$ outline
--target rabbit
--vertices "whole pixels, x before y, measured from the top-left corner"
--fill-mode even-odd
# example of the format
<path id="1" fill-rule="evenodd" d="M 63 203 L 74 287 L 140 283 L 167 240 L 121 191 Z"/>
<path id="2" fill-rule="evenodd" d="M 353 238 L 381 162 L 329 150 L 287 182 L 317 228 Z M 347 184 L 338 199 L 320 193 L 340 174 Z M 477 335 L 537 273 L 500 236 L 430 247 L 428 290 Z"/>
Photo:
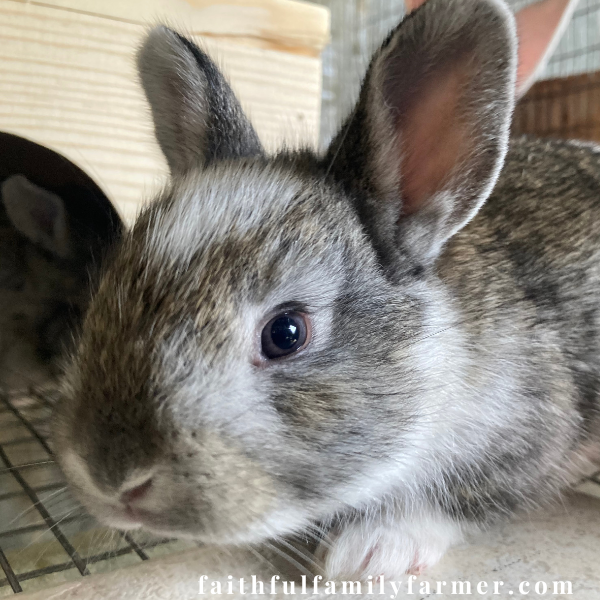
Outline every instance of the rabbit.
<path id="1" fill-rule="evenodd" d="M 400 23 L 374 55 L 354 109 L 326 152 L 284 150 L 268 156 L 221 71 L 196 44 L 162 25 L 151 30 L 139 52 L 138 66 L 159 142 L 170 168 L 171 180 L 141 214 L 105 266 L 65 374 L 52 428 L 56 455 L 74 493 L 94 516 L 111 526 L 228 545 L 257 544 L 299 535 L 314 540 L 320 567 L 330 577 L 394 577 L 427 569 L 467 535 L 550 501 L 587 467 L 599 448 L 600 324 L 600 151 L 592 145 L 508 138 L 515 97 L 516 40 L 513 16 L 501 0 L 428 0 Z"/>
<path id="2" fill-rule="evenodd" d="M 35 184 L 22 174 L 15 174 L 4 180 L 0 187 L 2 201 L 0 205 L 0 388 L 6 391 L 21 391 L 30 387 L 42 387 L 55 384 L 61 370 L 61 360 L 73 340 L 73 336 L 89 299 L 91 278 L 103 251 L 120 229 L 118 219 L 108 236 L 103 230 L 104 224 L 96 223 L 97 227 L 87 228 L 73 218 L 60 196 Z M 87 198 L 84 190 L 77 190 L 77 196 L 83 202 Z"/>

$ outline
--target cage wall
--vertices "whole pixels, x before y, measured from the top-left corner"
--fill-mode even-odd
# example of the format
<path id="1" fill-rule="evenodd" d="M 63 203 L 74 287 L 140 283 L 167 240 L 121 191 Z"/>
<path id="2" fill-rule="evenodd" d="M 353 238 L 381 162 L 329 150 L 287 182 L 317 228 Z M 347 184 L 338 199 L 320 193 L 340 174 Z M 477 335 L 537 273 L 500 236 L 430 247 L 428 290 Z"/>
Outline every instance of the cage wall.
<path id="1" fill-rule="evenodd" d="M 600 141 L 600 2 L 596 0 L 580 0 L 573 14 L 572 19 L 548 64 L 538 81 L 520 101 L 516 108 L 513 123 L 513 134 L 531 134 L 543 137 Z M 516 10 L 529 3 L 518 0 L 511 3 Z"/>
<path id="2" fill-rule="evenodd" d="M 516 107 L 513 129 L 514 134 L 528 133 L 540 136 L 600 140 L 600 0 L 580 0 L 562 38 L 537 83 Z M 327 145 L 349 112 L 358 95 L 359 88 L 371 55 L 393 27 L 400 22 L 405 13 L 404 0 L 316 0 L 331 9 L 331 42 L 323 54 L 323 80 L 320 140 L 322 148 Z M 532 0 L 508 0 L 509 5 L 516 11 L 532 3 Z"/>

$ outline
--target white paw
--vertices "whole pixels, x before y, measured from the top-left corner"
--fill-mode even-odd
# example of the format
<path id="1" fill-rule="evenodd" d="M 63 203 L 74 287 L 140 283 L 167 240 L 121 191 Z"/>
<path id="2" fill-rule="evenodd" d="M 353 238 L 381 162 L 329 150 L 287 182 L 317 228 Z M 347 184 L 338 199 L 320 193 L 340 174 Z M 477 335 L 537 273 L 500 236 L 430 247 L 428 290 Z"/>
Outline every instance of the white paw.
<path id="1" fill-rule="evenodd" d="M 370 575 L 375 581 L 383 575 L 387 580 L 400 578 L 407 573 L 418 574 L 439 561 L 449 547 L 462 540 L 461 530 L 455 522 L 443 517 L 428 517 L 414 521 L 382 522 L 354 521 L 333 532 L 326 547 L 324 543 L 317 553 L 322 559 L 326 576 L 334 580 L 346 580 L 355 579 L 366 581 Z"/>

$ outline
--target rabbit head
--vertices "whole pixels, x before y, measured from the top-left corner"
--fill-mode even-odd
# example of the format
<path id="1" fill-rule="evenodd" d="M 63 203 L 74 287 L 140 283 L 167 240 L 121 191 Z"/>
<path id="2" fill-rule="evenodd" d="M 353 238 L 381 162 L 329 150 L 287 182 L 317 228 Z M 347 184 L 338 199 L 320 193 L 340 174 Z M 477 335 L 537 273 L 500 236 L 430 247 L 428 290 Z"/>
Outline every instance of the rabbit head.
<path id="1" fill-rule="evenodd" d="M 372 60 L 357 105 L 324 157 L 307 150 L 267 155 L 223 75 L 205 53 L 186 38 L 162 26 L 151 31 L 139 54 L 139 73 L 151 107 L 157 137 L 171 169 L 171 182 L 143 212 L 106 266 L 64 383 L 64 397 L 56 411 L 54 443 L 62 466 L 74 490 L 92 513 L 109 524 L 221 542 L 251 541 L 290 532 L 385 495 L 395 486 L 410 485 L 417 454 L 427 451 L 433 425 L 429 404 L 438 400 L 447 357 L 461 351 L 453 335 L 429 337 L 443 322 L 449 303 L 436 282 L 433 266 L 445 242 L 474 216 L 495 183 L 505 155 L 514 94 L 515 36 L 509 9 L 495 0 L 429 0 L 396 28 Z"/>

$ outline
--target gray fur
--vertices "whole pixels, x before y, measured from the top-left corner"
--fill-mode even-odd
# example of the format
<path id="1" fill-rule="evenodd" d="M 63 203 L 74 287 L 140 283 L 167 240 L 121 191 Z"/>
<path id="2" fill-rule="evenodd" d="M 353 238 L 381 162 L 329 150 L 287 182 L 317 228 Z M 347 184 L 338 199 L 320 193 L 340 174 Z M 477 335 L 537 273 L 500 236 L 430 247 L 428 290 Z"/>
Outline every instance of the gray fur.
<path id="1" fill-rule="evenodd" d="M 545 501 L 578 474 L 598 443 L 599 326 L 597 309 L 600 238 L 600 154 L 590 147 L 522 139 L 511 141 L 504 168 L 492 192 L 507 148 L 515 70 L 513 25 L 506 8 L 493 0 L 430 0 L 396 29 L 372 63 L 358 106 L 324 158 L 307 151 L 263 157 L 231 92 L 205 55 L 162 27 L 151 34 L 141 54 L 144 85 L 153 107 L 158 137 L 172 167 L 173 180 L 136 222 L 105 271 L 64 384 L 65 396 L 57 411 L 54 437 L 59 459 L 75 491 L 94 514 L 112 525 L 134 526 L 121 499 L 122 491 L 151 478 L 151 489 L 136 507 L 138 521 L 154 531 L 222 543 L 254 542 L 315 529 L 330 531 L 331 541 L 317 552 L 331 575 L 392 575 L 431 564 L 464 533 Z M 453 118 L 473 134 L 444 173 L 432 172 L 436 186 L 422 199 L 422 182 L 401 170 L 412 133 L 403 112 L 414 93 L 427 106 L 428 75 L 466 68 L 475 69 L 461 84 Z M 308 312 L 315 332 L 308 348 L 293 357 L 266 365 L 257 360 L 261 328 L 279 306 Z M 171 61 L 174 70 L 182 64 L 212 73 L 175 80 L 172 99 L 159 92 Z M 204 140 L 221 134 L 211 126 L 226 114 L 230 122 L 223 130 L 226 154 L 207 153 Z M 165 44 L 176 53 L 154 73 L 151 59 Z M 408 65 L 401 48 L 410 49 L 412 60 L 427 57 L 427 67 Z M 197 106 L 189 108 L 175 100 L 197 93 Z M 452 122 L 440 134 L 440 145 L 455 134 Z"/>

